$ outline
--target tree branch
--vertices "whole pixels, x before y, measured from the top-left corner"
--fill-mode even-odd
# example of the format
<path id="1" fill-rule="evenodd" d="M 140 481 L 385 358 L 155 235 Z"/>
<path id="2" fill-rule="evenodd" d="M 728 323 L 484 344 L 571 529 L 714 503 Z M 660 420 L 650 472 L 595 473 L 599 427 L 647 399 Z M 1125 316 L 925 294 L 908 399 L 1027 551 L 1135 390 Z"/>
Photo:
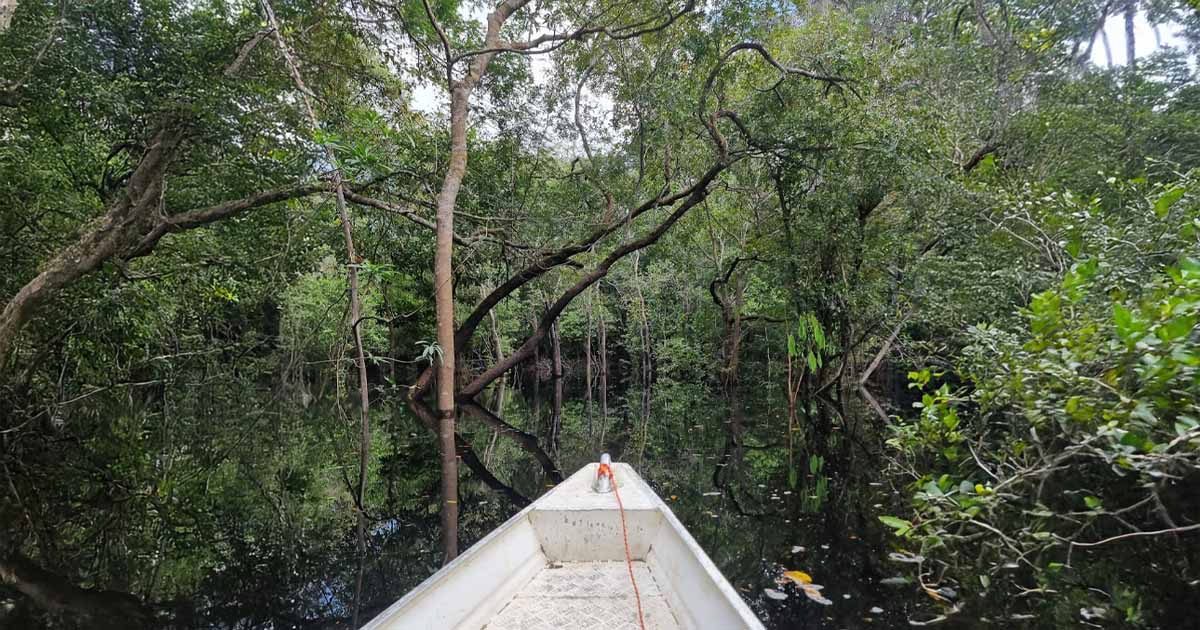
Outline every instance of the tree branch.
<path id="1" fill-rule="evenodd" d="M 517 42 L 499 42 L 495 45 L 463 53 L 453 59 L 452 65 L 467 58 L 504 52 L 510 52 L 525 55 L 531 55 L 549 53 L 572 41 L 579 41 L 591 35 L 602 34 L 614 40 L 626 40 L 662 30 L 670 26 L 681 17 L 694 9 L 696 0 L 689 0 L 680 11 L 661 13 L 636 23 L 616 27 L 608 26 L 585 26 L 568 33 L 555 33 L 545 34 L 529 40 Z M 653 23 L 662 17 L 663 22 Z"/>
<path id="2" fill-rule="evenodd" d="M 655 243 L 689 210 L 709 196 L 708 183 L 731 163 L 721 161 L 710 170 L 711 177 L 705 178 L 701 186 L 693 186 L 691 194 L 665 219 L 647 234 L 618 248 L 611 253 L 590 272 L 584 276 L 565 292 L 547 310 L 540 320 L 538 326 L 516 351 L 497 363 L 460 390 L 463 396 L 471 397 L 476 395 L 501 375 L 531 355 L 549 330 L 550 326 L 577 295 L 602 278 L 606 276 L 613 264 L 625 256 Z"/>
<path id="3" fill-rule="evenodd" d="M 683 191 L 674 195 L 655 197 L 630 210 L 622 219 L 601 226 L 582 239 L 553 251 L 544 253 L 534 261 L 499 285 L 480 301 L 455 332 L 455 347 L 459 354 L 464 354 L 476 330 L 491 309 L 522 286 L 559 266 L 574 265 L 571 257 L 589 250 L 602 240 L 636 219 L 649 210 L 671 205 L 699 190 L 706 188 L 728 165 L 717 163 Z M 415 398 L 422 397 L 432 381 L 433 368 L 426 368 L 410 388 L 409 396 Z"/>

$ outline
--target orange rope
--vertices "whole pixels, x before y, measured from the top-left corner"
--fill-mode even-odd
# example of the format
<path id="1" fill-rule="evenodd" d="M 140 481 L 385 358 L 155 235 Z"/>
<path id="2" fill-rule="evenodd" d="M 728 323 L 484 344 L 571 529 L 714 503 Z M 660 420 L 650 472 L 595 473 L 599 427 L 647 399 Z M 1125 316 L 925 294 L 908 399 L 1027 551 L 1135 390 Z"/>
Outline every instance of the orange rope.
<path id="1" fill-rule="evenodd" d="M 615 475 L 611 468 L 605 464 L 601 464 L 598 473 L 600 475 L 607 474 L 612 484 L 613 492 L 616 498 L 618 504 L 622 528 L 627 567 L 635 596 L 637 607 L 639 622 L 641 630 L 646 630 L 640 594 L 634 574 L 633 570 L 631 553 L 629 545 L 626 520 L 622 502 L 619 493 Z"/>

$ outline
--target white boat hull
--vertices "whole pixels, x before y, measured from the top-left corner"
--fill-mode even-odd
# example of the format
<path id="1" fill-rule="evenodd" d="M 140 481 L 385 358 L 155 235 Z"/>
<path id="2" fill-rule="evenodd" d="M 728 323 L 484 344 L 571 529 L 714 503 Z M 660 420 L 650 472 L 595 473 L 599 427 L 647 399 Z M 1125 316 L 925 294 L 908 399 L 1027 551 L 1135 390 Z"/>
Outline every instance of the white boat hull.
<path id="1" fill-rule="evenodd" d="M 591 485 L 597 474 L 597 463 L 584 467 L 459 556 L 365 626 L 368 630 L 536 630 L 560 628 L 575 630 L 639 630 L 636 604 L 626 565 L 620 515 L 614 494 L 593 492 Z M 761 623 L 665 504 L 628 464 L 612 464 L 626 515 L 630 548 L 648 630 L 684 630 L 763 629 Z"/>

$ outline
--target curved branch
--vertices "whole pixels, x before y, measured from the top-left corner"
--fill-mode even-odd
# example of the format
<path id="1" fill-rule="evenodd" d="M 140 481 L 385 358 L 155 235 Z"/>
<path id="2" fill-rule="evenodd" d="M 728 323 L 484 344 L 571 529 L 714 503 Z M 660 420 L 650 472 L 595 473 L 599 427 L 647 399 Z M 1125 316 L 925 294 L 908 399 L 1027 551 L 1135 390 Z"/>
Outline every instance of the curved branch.
<path id="1" fill-rule="evenodd" d="M 544 253 L 534 261 L 499 285 L 480 301 L 455 332 L 455 351 L 461 355 L 465 352 L 476 330 L 490 311 L 504 299 L 521 287 L 557 267 L 565 265 L 576 266 L 571 259 L 575 255 L 588 251 L 597 243 L 636 219 L 649 210 L 671 205 L 699 190 L 706 188 L 728 165 L 719 163 L 714 165 L 690 186 L 675 195 L 656 197 L 644 202 L 630 211 L 620 220 L 601 226 L 585 237 L 560 249 Z M 433 379 L 433 368 L 426 368 L 410 388 L 409 397 L 416 398 L 423 396 Z"/>
<path id="2" fill-rule="evenodd" d="M 695 7 L 695 0 L 689 0 L 680 11 L 661 13 L 636 23 L 616 27 L 608 26 L 584 26 L 568 33 L 553 33 L 545 34 L 529 40 L 517 42 L 499 42 L 495 45 L 472 51 L 464 52 L 453 59 L 452 64 L 471 57 L 508 52 L 524 55 L 532 55 L 549 53 L 572 41 L 579 41 L 591 35 L 602 34 L 613 40 L 627 40 L 662 30 L 670 26 L 684 15 L 691 12 Z M 661 17 L 662 21 L 657 24 L 653 23 Z"/>
<path id="3" fill-rule="evenodd" d="M 196 228 L 230 217 L 243 211 L 283 201 L 307 196 L 318 193 L 329 192 L 332 188 L 329 182 L 321 181 L 302 184 L 297 184 L 261 192 L 251 196 L 165 217 L 160 221 L 132 247 L 120 256 L 126 260 L 147 255 L 151 252 L 164 235 Z"/>
<path id="4" fill-rule="evenodd" d="M 749 132 L 733 112 L 726 110 L 717 110 L 706 114 L 708 100 L 717 76 L 732 56 L 741 51 L 747 50 L 754 51 L 769 64 L 780 72 L 783 77 L 795 75 L 823 82 L 830 88 L 835 87 L 848 89 L 858 97 L 858 93 L 850 85 L 849 79 L 784 65 L 777 61 L 760 42 L 746 41 L 734 45 L 725 51 L 708 75 L 703 85 L 698 101 L 701 120 L 718 150 L 719 155 L 723 160 L 728 158 L 728 143 L 716 125 L 719 118 L 727 118 L 733 121 L 745 135 L 749 136 Z"/>
<path id="5" fill-rule="evenodd" d="M 1090 547 L 1102 545 L 1119 540 L 1136 537 L 1153 536 L 1168 534 L 1175 534 L 1189 531 L 1200 530 L 1200 523 L 1191 525 L 1153 531 L 1138 531 L 1114 536 L 1094 542 L 1086 543 L 1071 541 L 1071 547 Z"/>
<path id="6" fill-rule="evenodd" d="M 617 261 L 629 254 L 654 244 L 689 210 L 708 197 L 709 177 L 702 186 L 693 187 L 693 192 L 665 219 L 647 234 L 618 248 L 611 253 L 590 272 L 584 276 L 565 292 L 547 310 L 540 320 L 538 326 L 519 348 L 503 360 L 499 361 L 461 390 L 462 396 L 473 397 L 510 369 L 529 357 L 549 331 L 551 325 L 576 296 L 605 276 Z M 713 178 L 730 164 L 723 161 L 710 169 Z"/>
<path id="7" fill-rule="evenodd" d="M 463 398 L 458 401 L 462 408 L 487 424 L 500 434 L 511 439 L 523 450 L 527 452 L 536 459 L 554 483 L 561 483 L 564 478 L 562 472 L 558 466 L 540 445 L 539 440 L 533 435 L 521 430 L 505 421 L 496 414 L 472 399 Z"/>
<path id="8" fill-rule="evenodd" d="M 454 437 L 455 441 L 457 454 L 476 476 L 490 488 L 508 498 L 511 502 L 519 507 L 524 507 L 530 504 L 531 500 L 497 478 L 492 474 L 475 453 L 471 444 L 460 435 L 456 433 Z M 421 401 L 410 400 L 408 406 L 427 429 L 436 435 L 438 431 L 438 421 L 434 414 L 433 410 Z"/>

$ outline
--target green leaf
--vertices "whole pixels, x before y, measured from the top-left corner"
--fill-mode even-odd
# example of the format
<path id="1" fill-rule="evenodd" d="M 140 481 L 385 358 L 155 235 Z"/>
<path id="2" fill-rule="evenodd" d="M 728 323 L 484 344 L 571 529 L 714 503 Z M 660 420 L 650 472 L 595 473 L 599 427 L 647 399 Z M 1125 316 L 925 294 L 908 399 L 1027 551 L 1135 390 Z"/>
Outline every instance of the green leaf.
<path id="1" fill-rule="evenodd" d="M 818 363 L 816 357 L 811 350 L 809 351 L 807 357 L 808 364 L 810 372 L 815 372 L 818 368 Z"/>
<path id="2" fill-rule="evenodd" d="M 878 516 L 879 520 L 886 525 L 896 530 L 895 534 L 902 536 L 911 531 L 912 527 L 912 522 L 892 516 Z"/>
<path id="3" fill-rule="evenodd" d="M 1164 218 L 1169 213 L 1170 209 L 1178 200 L 1182 198 L 1186 191 L 1186 189 L 1180 186 L 1173 186 L 1161 195 L 1154 203 L 1154 213 L 1160 218 Z"/>
<path id="4" fill-rule="evenodd" d="M 1131 311 L 1120 303 L 1113 303 L 1113 320 L 1116 326 L 1117 333 L 1121 340 L 1127 343 L 1133 341 L 1133 316 Z"/>
<path id="5" fill-rule="evenodd" d="M 1158 328 L 1156 332 L 1157 336 L 1165 341 L 1179 339 L 1187 336 L 1195 329 L 1198 319 L 1196 315 L 1180 317 L 1170 320 L 1165 324 Z"/>
<path id="6" fill-rule="evenodd" d="M 1084 497 L 1084 501 L 1087 507 L 1092 510 L 1098 510 L 1102 505 L 1102 500 L 1097 497 L 1088 495 Z"/>

